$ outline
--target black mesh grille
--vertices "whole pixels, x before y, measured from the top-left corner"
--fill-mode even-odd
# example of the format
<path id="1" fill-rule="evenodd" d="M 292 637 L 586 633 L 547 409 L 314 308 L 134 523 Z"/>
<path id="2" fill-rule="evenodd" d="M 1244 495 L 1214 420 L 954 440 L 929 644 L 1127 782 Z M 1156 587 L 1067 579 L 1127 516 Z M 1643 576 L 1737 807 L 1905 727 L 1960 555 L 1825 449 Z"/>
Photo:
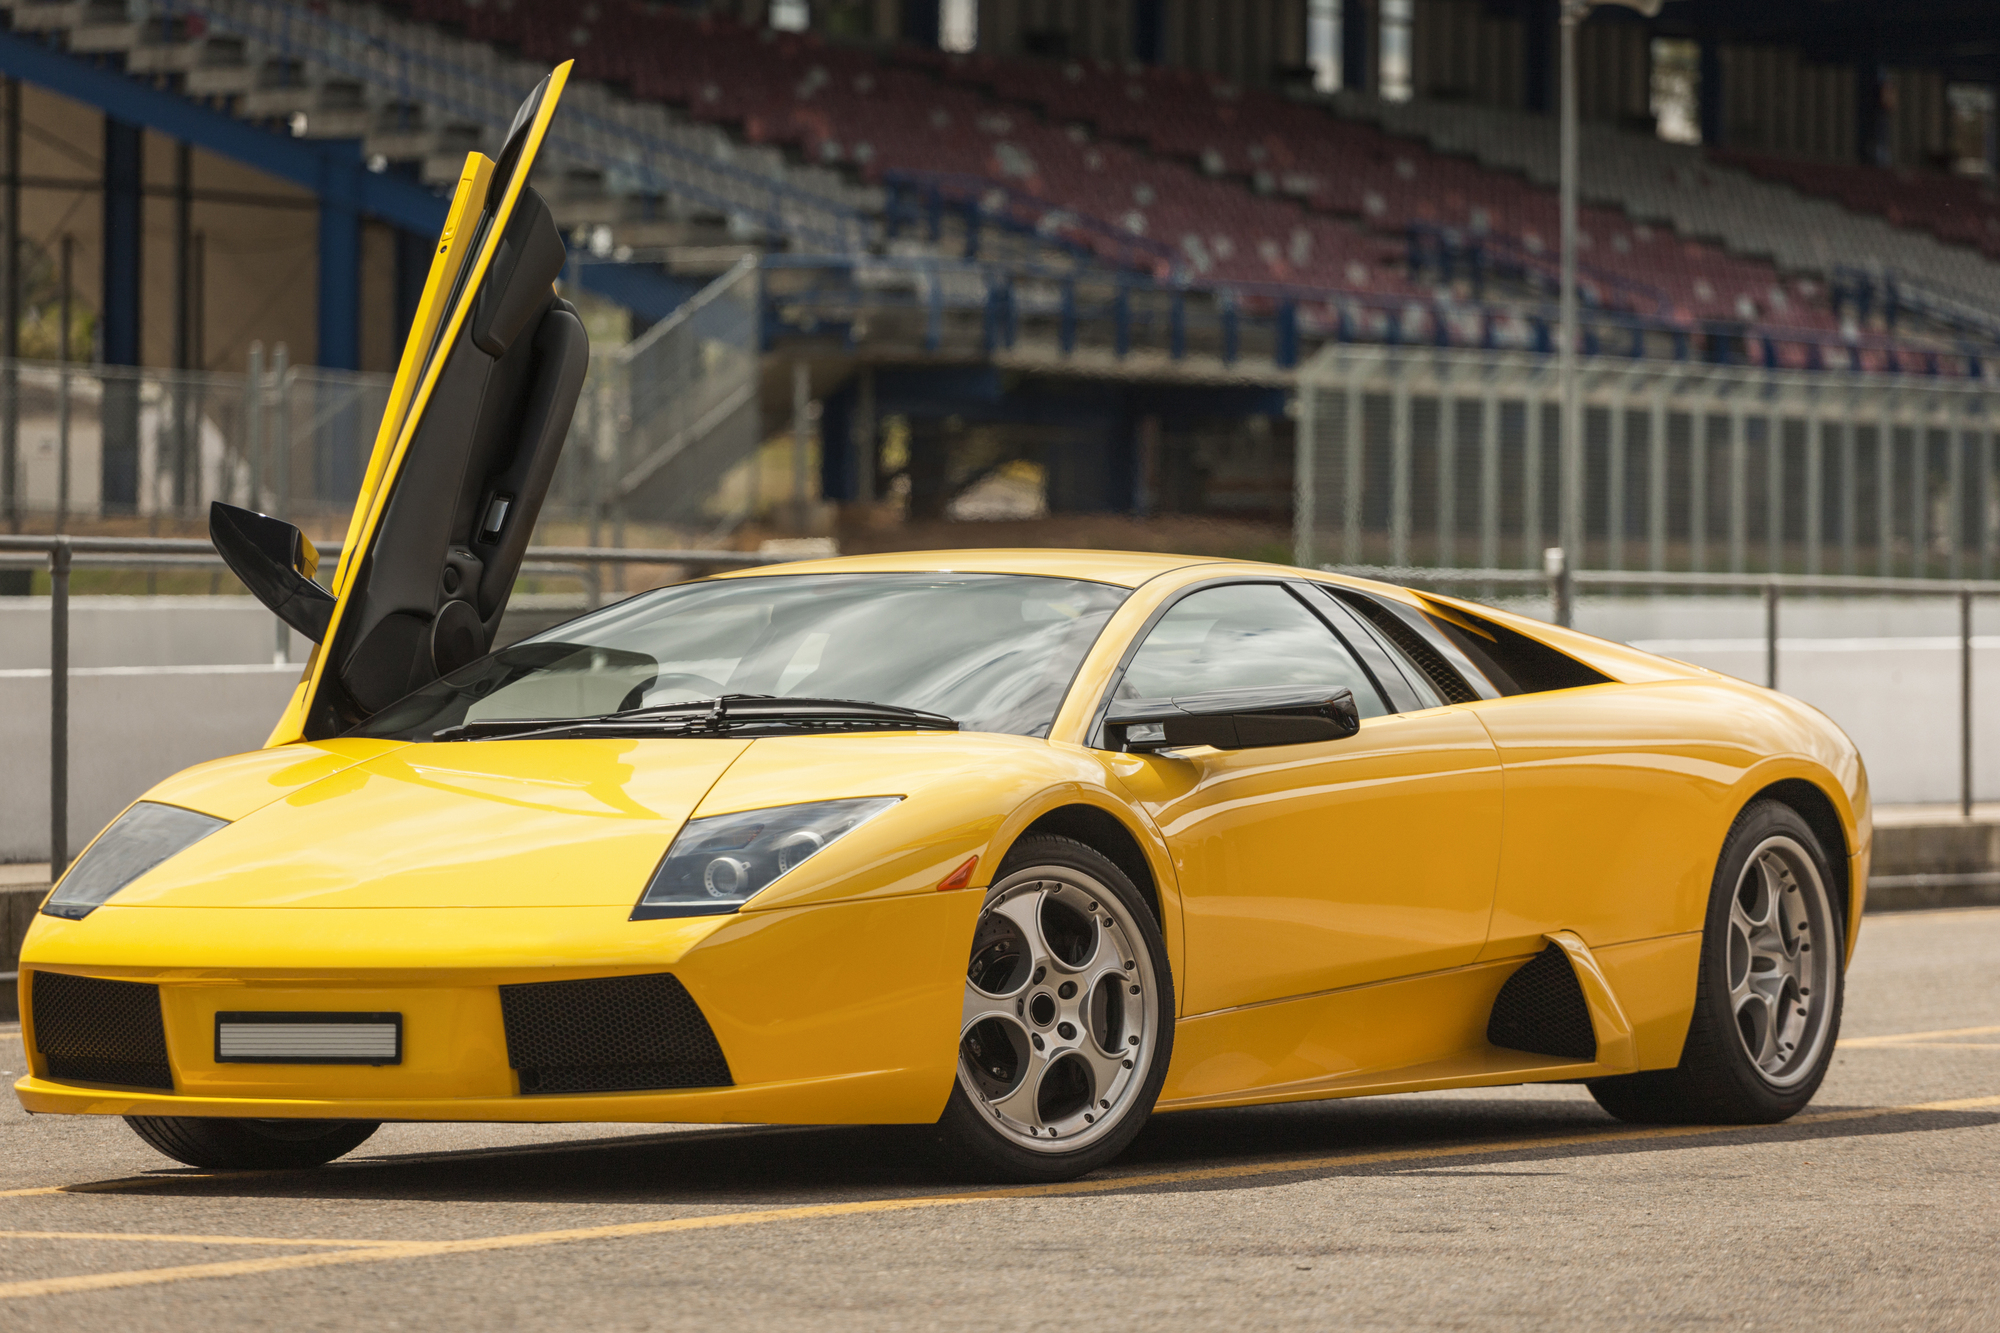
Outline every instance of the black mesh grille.
<path id="1" fill-rule="evenodd" d="M 1497 996 L 1489 1022 L 1487 1040 L 1492 1046 L 1578 1060 L 1593 1060 L 1596 1056 L 1596 1042 L 1585 998 L 1566 955 L 1553 943 L 1509 977 Z"/>
<path id="2" fill-rule="evenodd" d="M 94 978 L 37 970 L 32 975 L 31 1001 L 35 1044 L 51 1079 L 171 1090 L 175 1087 L 167 1053 L 158 989 L 155 985 Z"/>
<path id="3" fill-rule="evenodd" d="M 671 974 L 646 975 L 500 986 L 500 995 L 511 1067 L 518 1071 L 522 1093 L 581 1093 L 723 1086 L 733 1083 L 727 1063 L 709 1025 L 683 985 Z"/>
<path id="4" fill-rule="evenodd" d="M 1416 630 L 1388 609 L 1366 596 L 1343 597 L 1343 602 L 1362 615 L 1423 671 L 1447 703 L 1464 703 L 1476 701 L 1479 697 L 1441 653 Z"/>

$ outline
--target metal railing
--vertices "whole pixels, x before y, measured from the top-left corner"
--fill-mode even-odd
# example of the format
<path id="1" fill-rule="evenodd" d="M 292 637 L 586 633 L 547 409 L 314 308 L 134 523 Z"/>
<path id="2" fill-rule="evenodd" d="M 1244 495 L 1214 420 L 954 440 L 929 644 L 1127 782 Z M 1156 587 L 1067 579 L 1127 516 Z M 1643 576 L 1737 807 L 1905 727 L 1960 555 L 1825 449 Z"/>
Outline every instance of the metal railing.
<path id="1" fill-rule="evenodd" d="M 1976 597 L 2000 597 L 2000 580 L 1959 580 L 1912 578 L 1854 578 L 1818 575 L 1641 572 L 1571 569 L 1561 548 L 1547 548 L 1541 571 L 1501 568 L 1431 568 L 1323 565 L 1325 571 L 1418 588 L 1474 588 L 1490 599 L 1499 589 L 1546 589 L 1552 623 L 1572 625 L 1576 592 L 1583 589 L 1641 592 L 1714 592 L 1751 591 L 1761 595 L 1764 613 L 1764 685 L 1778 689 L 1780 604 L 1786 594 L 1940 597 L 1954 598 L 1958 611 L 1959 699 L 1959 780 L 1961 813 L 1969 818 L 1973 804 L 1973 608 Z"/>
<path id="2" fill-rule="evenodd" d="M 8 536 L 0 536 L 0 568 L 46 568 L 51 580 L 50 633 L 50 874 L 53 881 L 68 863 L 69 777 L 70 576 L 76 567 L 226 568 L 209 542 L 193 539 L 162 539 L 73 536 Z M 583 581 L 590 606 L 600 599 L 595 571 L 606 565 L 671 565 L 712 568 L 779 563 L 796 557 L 732 551 L 544 546 L 530 548 L 522 572 L 569 575 Z M 325 570 L 333 569 L 340 551 L 339 543 L 319 547 Z"/>
<path id="3" fill-rule="evenodd" d="M 1897 379 L 1753 368 L 1585 358 L 1580 367 L 1582 431 L 1578 566 L 1605 570 L 1992 578 L 2000 563 L 2000 391 L 1985 381 L 1919 377 Z M 1327 347 L 1300 370 L 1295 518 L 1296 563 L 1538 567 L 1543 549 L 1559 543 L 1559 461 L 1563 453 L 1558 387 L 1547 358 L 1429 348 Z"/>

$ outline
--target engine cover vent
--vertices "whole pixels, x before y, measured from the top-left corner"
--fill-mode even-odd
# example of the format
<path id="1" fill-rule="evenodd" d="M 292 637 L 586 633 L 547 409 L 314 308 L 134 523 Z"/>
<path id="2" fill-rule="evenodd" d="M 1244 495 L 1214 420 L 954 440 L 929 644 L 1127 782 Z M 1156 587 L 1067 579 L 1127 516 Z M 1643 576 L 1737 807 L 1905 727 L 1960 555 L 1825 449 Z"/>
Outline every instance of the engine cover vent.
<path id="1" fill-rule="evenodd" d="M 728 1086 L 733 1082 L 725 1057 L 707 1021 L 680 981 L 671 974 L 640 975 L 499 986 L 510 1064 L 518 1073 L 523 1094 L 584 1093 Z"/>
<path id="2" fill-rule="evenodd" d="M 1597 1046 L 1586 1000 L 1565 952 L 1553 943 L 1507 978 L 1494 1002 L 1486 1037 L 1492 1046 L 1582 1061 L 1596 1060 Z"/>
<path id="3" fill-rule="evenodd" d="M 175 1083 L 168 1059 L 158 988 L 154 985 L 35 970 L 30 988 L 35 1045 L 51 1079 L 172 1091 Z"/>

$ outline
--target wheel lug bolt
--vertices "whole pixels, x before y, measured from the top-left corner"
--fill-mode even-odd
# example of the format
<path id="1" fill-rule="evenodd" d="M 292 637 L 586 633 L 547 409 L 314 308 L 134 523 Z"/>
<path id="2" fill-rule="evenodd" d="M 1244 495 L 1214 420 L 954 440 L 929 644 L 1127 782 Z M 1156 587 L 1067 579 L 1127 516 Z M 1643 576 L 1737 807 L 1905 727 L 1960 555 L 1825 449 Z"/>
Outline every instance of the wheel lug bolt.
<path id="1" fill-rule="evenodd" d="M 1059 997 L 1066 1000 L 1074 997 L 1077 992 L 1077 987 L 1074 982 L 1066 981 L 1058 989 Z"/>
<path id="2" fill-rule="evenodd" d="M 1059 1024 L 1057 1028 L 1058 1035 L 1065 1040 L 1071 1040 L 1076 1036 L 1077 1030 L 1073 1024 L 1066 1021 Z"/>
<path id="3" fill-rule="evenodd" d="M 1133 1063 L 1130 1059 L 1122 1061 L 1123 1067 L 1128 1069 L 1133 1068 Z"/>
<path id="4" fill-rule="evenodd" d="M 1130 987 L 1130 994 L 1137 995 L 1141 993 L 1141 987 L 1134 985 Z"/>
<path id="5" fill-rule="evenodd" d="M 1133 1046 L 1137 1046 L 1139 1043 L 1139 1038 L 1136 1035 L 1128 1037 L 1128 1045 Z"/>
<path id="6" fill-rule="evenodd" d="M 1039 1050 L 1045 1049 L 1045 1044 L 1044 1040 L 1040 1034 L 1032 1034 L 1031 1039 L 1035 1048 Z"/>
<path id="7" fill-rule="evenodd" d="M 1035 970 L 1031 979 L 1031 984 L 1039 984 L 1044 978 L 1046 974 L 1046 968 L 1038 966 Z"/>
<path id="8" fill-rule="evenodd" d="M 1108 1109 L 1109 1104 L 1107 1100 L 1100 1100 L 1100 1109 Z"/>

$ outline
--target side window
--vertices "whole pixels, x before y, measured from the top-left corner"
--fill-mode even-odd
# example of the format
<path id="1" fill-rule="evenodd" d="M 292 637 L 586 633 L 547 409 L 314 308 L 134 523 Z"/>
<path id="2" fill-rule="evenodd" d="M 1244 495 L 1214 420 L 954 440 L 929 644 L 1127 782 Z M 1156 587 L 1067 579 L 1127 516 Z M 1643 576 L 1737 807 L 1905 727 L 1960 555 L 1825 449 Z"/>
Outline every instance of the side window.
<path id="1" fill-rule="evenodd" d="M 1282 587 L 1269 584 L 1238 584 L 1205 589 L 1181 599 L 1155 624 L 1129 663 L 1113 697 L 1120 700 L 1170 698 L 1224 689 L 1294 686 L 1331 690 L 1344 686 L 1352 691 L 1361 718 L 1385 715 L 1389 711 L 1370 678 L 1328 628 Z"/>

